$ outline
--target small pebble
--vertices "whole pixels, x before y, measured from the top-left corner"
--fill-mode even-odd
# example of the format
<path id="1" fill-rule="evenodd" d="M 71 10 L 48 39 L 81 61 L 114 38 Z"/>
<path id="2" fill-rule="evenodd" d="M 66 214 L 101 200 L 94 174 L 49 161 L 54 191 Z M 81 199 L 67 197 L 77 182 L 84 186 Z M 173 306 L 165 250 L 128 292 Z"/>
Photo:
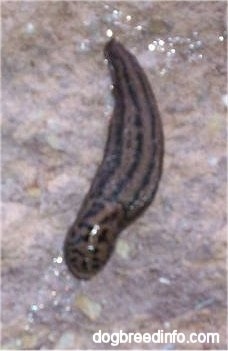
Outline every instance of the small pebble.
<path id="1" fill-rule="evenodd" d="M 39 187 L 33 186 L 34 187 L 29 187 L 26 191 L 29 196 L 34 197 L 36 198 L 41 196 L 41 189 Z"/>
<path id="2" fill-rule="evenodd" d="M 195 309 L 198 310 L 202 309 L 211 305 L 212 303 L 213 305 L 214 299 L 215 298 L 209 298 L 196 304 Z"/>
<path id="3" fill-rule="evenodd" d="M 27 22 L 25 29 L 26 33 L 31 35 L 35 33 L 35 28 L 33 24 L 34 23 L 29 22 L 28 24 Z"/>
<path id="4" fill-rule="evenodd" d="M 221 120 L 217 115 L 213 115 L 215 116 L 212 116 L 209 120 L 207 124 L 207 129 L 208 129 L 210 134 L 214 137 L 216 135 L 220 132 L 222 126 L 221 125 Z"/>
<path id="5" fill-rule="evenodd" d="M 46 138 L 47 142 L 50 146 L 52 148 L 55 150 L 63 150 L 64 148 L 63 144 L 63 140 L 61 139 L 57 136 L 53 134 L 48 134 Z"/>
<path id="6" fill-rule="evenodd" d="M 75 302 L 76 307 L 80 309 L 88 318 L 94 321 L 98 318 L 101 312 L 101 308 L 100 304 L 97 303 L 87 297 L 88 296 L 82 295 L 80 295 L 76 297 Z"/>
<path id="7" fill-rule="evenodd" d="M 218 163 L 218 158 L 216 157 L 209 157 L 208 160 L 208 164 L 213 167 L 217 165 Z"/>
<path id="8" fill-rule="evenodd" d="M 164 277 L 160 277 L 159 280 L 159 281 L 161 284 L 170 285 L 171 284 L 170 280 Z"/>
<path id="9" fill-rule="evenodd" d="M 130 247 L 127 241 L 122 239 L 119 239 L 116 245 L 116 251 L 119 256 L 124 259 L 128 259 L 130 254 Z"/>
<path id="10" fill-rule="evenodd" d="M 37 339 L 38 335 L 34 333 L 35 334 L 27 334 L 27 333 L 23 335 L 21 340 L 22 342 L 22 349 L 36 349 L 37 341 Z"/>
<path id="11" fill-rule="evenodd" d="M 55 349 L 60 350 L 72 348 L 75 348 L 75 342 L 76 344 L 75 335 L 72 331 L 66 331 L 66 332 L 62 334 L 55 346 Z"/>
<path id="12" fill-rule="evenodd" d="M 19 339 L 14 339 L 6 343 L 1 345 L 1 350 L 12 350 L 21 349 L 21 340 Z"/>
<path id="13" fill-rule="evenodd" d="M 228 107 L 228 95 L 226 94 L 222 96 L 222 101 L 225 106 Z"/>

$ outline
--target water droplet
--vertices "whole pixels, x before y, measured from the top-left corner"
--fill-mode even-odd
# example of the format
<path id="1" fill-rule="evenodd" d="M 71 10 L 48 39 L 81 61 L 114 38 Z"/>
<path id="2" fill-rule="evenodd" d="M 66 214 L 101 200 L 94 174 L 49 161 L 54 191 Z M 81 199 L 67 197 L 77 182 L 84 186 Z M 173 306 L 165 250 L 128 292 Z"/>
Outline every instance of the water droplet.
<path id="1" fill-rule="evenodd" d="M 38 311 L 38 306 L 34 304 L 35 305 L 31 305 L 30 309 L 31 307 L 31 311 L 35 312 Z"/>
<path id="2" fill-rule="evenodd" d="M 170 329 L 170 322 L 166 321 L 165 323 L 164 321 L 164 327 L 168 329 L 169 327 Z"/>
<path id="3" fill-rule="evenodd" d="M 54 274 L 55 276 L 59 276 L 59 271 L 55 269 L 54 270 Z"/>
<path id="4" fill-rule="evenodd" d="M 33 23 L 30 22 L 26 24 L 26 28 L 25 29 L 27 34 L 34 34 L 35 30 L 35 28 L 33 24 Z"/>
<path id="5" fill-rule="evenodd" d="M 33 323 L 34 321 L 33 313 L 29 312 L 31 313 L 28 313 L 28 317 L 27 320 L 28 318 L 28 322 Z"/>
<path id="6" fill-rule="evenodd" d="M 79 45 L 79 50 L 82 52 L 88 52 L 90 49 L 90 42 L 89 40 L 86 40 L 82 41 Z"/>
<path id="7" fill-rule="evenodd" d="M 59 264 L 63 262 L 63 258 L 60 256 L 53 258 L 53 262 L 56 263 L 58 263 Z"/>
<path id="8" fill-rule="evenodd" d="M 24 328 L 25 331 L 29 331 L 30 329 L 30 325 L 28 324 L 26 324 Z"/>
<path id="9" fill-rule="evenodd" d="M 110 38 L 113 36 L 113 31 L 110 29 L 109 28 L 106 32 L 106 36 Z"/>
<path id="10" fill-rule="evenodd" d="M 161 77 L 162 76 L 166 74 L 167 71 L 164 67 L 160 72 Z"/>
<path id="11" fill-rule="evenodd" d="M 197 47 L 201 47 L 202 43 L 199 39 L 197 42 L 196 40 L 196 45 Z"/>
<path id="12" fill-rule="evenodd" d="M 222 36 L 220 36 L 218 37 L 219 41 L 223 42 L 224 41 L 224 37 Z"/>
<path id="13" fill-rule="evenodd" d="M 131 15 L 127 15 L 126 18 L 127 21 L 131 21 L 132 18 Z"/>
<path id="14" fill-rule="evenodd" d="M 160 277 L 159 280 L 159 281 L 161 284 L 170 285 L 170 280 L 164 277 Z"/>
<path id="15" fill-rule="evenodd" d="M 121 17 L 122 13 L 120 10 L 115 9 L 114 11 L 113 9 L 112 15 L 113 16 L 111 16 L 114 21 L 115 24 L 115 20 L 117 20 Z"/>
<path id="16" fill-rule="evenodd" d="M 163 41 L 165 40 L 159 39 L 158 43 L 160 46 L 164 46 L 165 42 Z"/>
<path id="17" fill-rule="evenodd" d="M 90 235 L 95 236 L 93 235 L 97 235 L 98 231 L 100 230 L 100 226 L 97 224 L 95 224 L 90 232 Z"/>
<path id="18" fill-rule="evenodd" d="M 60 305 L 59 304 L 59 301 L 57 299 L 53 301 L 53 305 L 56 306 Z"/>
<path id="19" fill-rule="evenodd" d="M 156 47 L 155 45 L 151 43 L 151 44 L 148 45 L 148 49 L 151 51 L 153 51 L 157 48 Z"/>
<path id="20" fill-rule="evenodd" d="M 208 160 L 208 164 L 213 167 L 217 165 L 218 161 L 218 158 L 213 156 L 211 157 L 209 157 Z"/>
<path id="21" fill-rule="evenodd" d="M 91 252 L 95 251 L 95 249 L 93 245 L 88 245 L 88 251 L 93 251 Z"/>
<path id="22" fill-rule="evenodd" d="M 141 25 L 137 25 L 135 28 L 140 31 L 141 29 L 142 31 L 142 26 Z"/>

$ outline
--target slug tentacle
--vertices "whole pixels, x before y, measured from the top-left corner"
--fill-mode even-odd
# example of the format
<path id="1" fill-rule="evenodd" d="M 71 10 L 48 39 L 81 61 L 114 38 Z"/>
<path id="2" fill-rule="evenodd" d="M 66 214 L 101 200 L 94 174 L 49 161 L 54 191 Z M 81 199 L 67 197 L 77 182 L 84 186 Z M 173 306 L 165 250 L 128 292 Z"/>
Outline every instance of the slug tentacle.
<path id="1" fill-rule="evenodd" d="M 122 44 L 113 39 L 106 44 L 104 52 L 109 64 L 114 87 L 113 92 L 115 103 L 113 115 L 110 122 L 108 136 L 102 162 L 98 169 L 89 191 L 82 205 L 76 220 L 69 230 L 65 240 L 64 249 L 65 260 L 71 272 L 78 278 L 87 279 L 93 276 L 105 265 L 113 250 L 117 236 L 125 227 L 135 219 L 146 209 L 153 199 L 157 190 L 162 171 L 164 144 L 162 126 L 156 101 L 146 76 L 135 57 L 124 48 Z"/>

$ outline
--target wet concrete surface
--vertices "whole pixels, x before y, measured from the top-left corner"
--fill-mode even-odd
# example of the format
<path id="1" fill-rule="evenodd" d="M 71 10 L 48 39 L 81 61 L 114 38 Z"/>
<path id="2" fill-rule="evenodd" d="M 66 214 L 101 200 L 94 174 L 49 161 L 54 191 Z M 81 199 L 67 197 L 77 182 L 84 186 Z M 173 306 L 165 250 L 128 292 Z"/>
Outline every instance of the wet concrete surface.
<path id="1" fill-rule="evenodd" d="M 183 332 L 187 335 L 192 332 L 219 332 L 220 343 L 161 343 L 121 344 L 115 348 L 174 349 L 226 349 L 226 224 L 225 201 L 226 171 L 226 109 L 228 101 L 226 87 L 226 2 L 55 2 L 19 1 L 2 3 L 2 86 L 3 108 L 2 135 L 2 192 L 3 212 L 2 261 L 2 349 L 108 349 L 110 344 L 93 344 L 92 336 L 96 331 L 154 332 L 158 330 Z M 74 219 L 102 156 L 109 120 L 113 107 L 109 74 L 103 55 L 103 48 L 110 35 L 114 35 L 136 55 L 147 74 L 157 98 L 164 126 L 166 150 L 163 177 L 155 200 L 145 214 L 121 234 L 116 250 L 105 269 L 90 281 L 83 282 L 75 279 L 69 274 L 62 258 L 62 245 L 66 231 Z"/>

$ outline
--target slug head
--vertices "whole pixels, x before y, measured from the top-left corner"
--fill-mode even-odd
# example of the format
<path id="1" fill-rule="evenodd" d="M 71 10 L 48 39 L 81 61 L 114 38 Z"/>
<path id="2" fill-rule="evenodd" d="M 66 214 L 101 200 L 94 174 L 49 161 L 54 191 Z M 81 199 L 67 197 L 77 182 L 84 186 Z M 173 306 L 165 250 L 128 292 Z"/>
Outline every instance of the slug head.
<path id="1" fill-rule="evenodd" d="M 116 238 L 122 228 L 121 227 L 120 215 L 122 212 L 117 206 L 113 207 L 109 205 L 97 214 L 90 218 L 86 216 L 80 216 L 74 224 L 72 225 L 67 234 L 64 245 L 64 253 L 65 261 L 71 273 L 76 277 L 80 279 L 89 279 L 101 270 L 112 253 L 114 247 Z"/>

